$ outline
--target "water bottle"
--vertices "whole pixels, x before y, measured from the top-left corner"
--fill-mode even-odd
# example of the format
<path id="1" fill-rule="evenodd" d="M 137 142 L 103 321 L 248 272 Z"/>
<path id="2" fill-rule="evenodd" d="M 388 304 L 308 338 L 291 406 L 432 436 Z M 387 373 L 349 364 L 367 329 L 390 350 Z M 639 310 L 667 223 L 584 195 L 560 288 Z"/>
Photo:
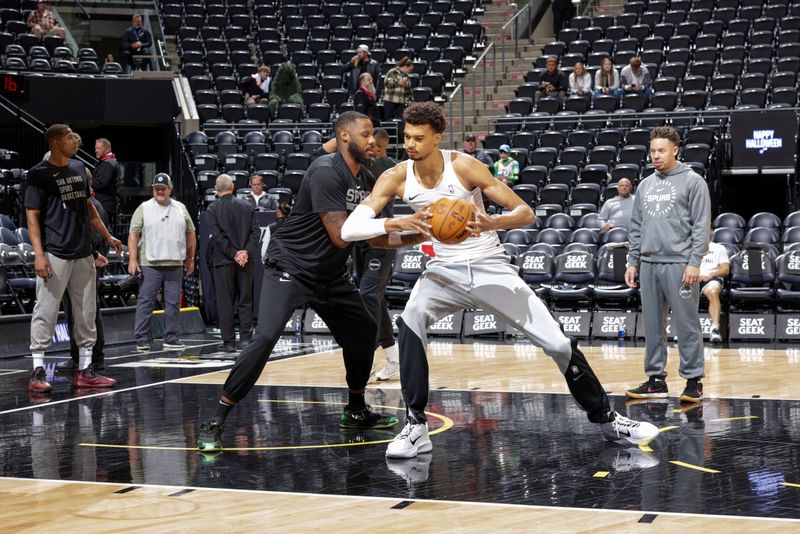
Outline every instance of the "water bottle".
<path id="1" fill-rule="evenodd" d="M 624 326 L 620 326 L 619 330 L 618 331 L 618 345 L 620 346 L 624 346 L 625 338 L 626 334 L 626 330 Z"/>
<path id="2" fill-rule="evenodd" d="M 300 315 L 297 315 L 295 319 L 294 330 L 295 336 L 295 340 L 299 342 L 301 337 L 302 331 L 302 324 L 301 320 Z"/>

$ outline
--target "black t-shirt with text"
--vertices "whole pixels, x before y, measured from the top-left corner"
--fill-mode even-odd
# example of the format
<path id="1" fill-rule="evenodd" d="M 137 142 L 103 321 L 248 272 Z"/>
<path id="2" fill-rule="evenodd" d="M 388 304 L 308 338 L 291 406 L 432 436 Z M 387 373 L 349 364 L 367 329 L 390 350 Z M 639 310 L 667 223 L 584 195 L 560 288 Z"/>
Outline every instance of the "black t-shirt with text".
<path id="1" fill-rule="evenodd" d="M 79 259 L 92 254 L 92 247 L 90 237 L 90 225 L 87 204 L 89 188 L 84 164 L 76 160 L 71 160 L 67 167 L 56 167 L 45 160 L 32 168 L 27 175 L 27 184 L 24 197 L 24 208 L 40 211 L 40 225 L 44 250 L 62 259 Z"/>
<path id="2" fill-rule="evenodd" d="M 345 265 L 350 252 L 350 246 L 342 249 L 335 246 L 330 239 L 320 216 L 324 212 L 350 212 L 368 196 L 373 178 L 369 172 L 362 166 L 358 176 L 353 176 L 339 152 L 319 157 L 309 166 L 302 182 L 291 214 L 270 239 L 266 256 L 266 263 L 295 276 L 303 282 L 314 285 L 326 284 L 346 275 Z"/>

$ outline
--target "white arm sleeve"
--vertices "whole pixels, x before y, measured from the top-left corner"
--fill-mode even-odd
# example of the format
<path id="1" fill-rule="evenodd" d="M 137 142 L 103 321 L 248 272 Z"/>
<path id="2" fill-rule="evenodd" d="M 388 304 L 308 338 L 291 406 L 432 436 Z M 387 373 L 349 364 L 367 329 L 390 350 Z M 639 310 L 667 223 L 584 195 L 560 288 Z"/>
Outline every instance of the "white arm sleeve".
<path id="1" fill-rule="evenodd" d="M 387 234 L 385 227 L 385 218 L 375 219 L 376 213 L 368 206 L 360 204 L 355 209 L 348 217 L 341 229 L 341 236 L 343 240 L 349 242 L 367 240 L 378 236 Z"/>

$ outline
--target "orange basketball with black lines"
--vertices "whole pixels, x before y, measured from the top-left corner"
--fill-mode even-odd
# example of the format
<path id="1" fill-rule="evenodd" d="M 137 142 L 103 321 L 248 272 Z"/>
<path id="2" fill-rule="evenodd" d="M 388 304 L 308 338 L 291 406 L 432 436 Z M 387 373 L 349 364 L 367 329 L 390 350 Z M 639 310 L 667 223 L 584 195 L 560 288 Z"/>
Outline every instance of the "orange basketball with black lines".
<path id="1" fill-rule="evenodd" d="M 431 226 L 431 233 L 434 238 L 443 243 L 448 244 L 456 244 L 462 242 L 470 236 L 470 232 L 467 226 L 473 216 L 472 206 L 467 200 L 454 198 L 449 198 L 445 197 L 438 200 L 430 207 L 431 217 L 429 222 Z"/>

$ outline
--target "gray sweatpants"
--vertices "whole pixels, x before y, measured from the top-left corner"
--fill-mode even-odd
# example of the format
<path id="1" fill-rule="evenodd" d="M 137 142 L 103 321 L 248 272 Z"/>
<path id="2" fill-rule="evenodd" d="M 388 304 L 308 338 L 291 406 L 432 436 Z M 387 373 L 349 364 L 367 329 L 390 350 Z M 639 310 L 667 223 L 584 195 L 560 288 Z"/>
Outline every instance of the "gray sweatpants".
<path id="1" fill-rule="evenodd" d="M 93 256 L 72 260 L 66 260 L 47 253 L 53 274 L 51 278 L 47 280 L 37 277 L 36 300 L 31 320 L 31 343 L 30 347 L 32 352 L 44 352 L 52 343 L 60 305 L 65 291 L 69 291 L 75 321 L 74 334 L 78 348 L 92 349 L 96 340 L 95 318 L 96 310 L 96 273 Z"/>
<path id="2" fill-rule="evenodd" d="M 641 262 L 639 277 L 646 345 L 645 356 L 645 373 L 649 376 L 666 376 L 666 367 L 668 354 L 666 329 L 668 310 L 672 308 L 672 324 L 677 334 L 680 359 L 679 373 L 684 379 L 704 377 L 704 354 L 701 328 L 698 311 L 699 301 L 699 284 L 694 284 L 691 288 L 691 296 L 686 298 L 681 296 L 682 278 L 686 265 L 681 263 L 659 263 Z"/>

